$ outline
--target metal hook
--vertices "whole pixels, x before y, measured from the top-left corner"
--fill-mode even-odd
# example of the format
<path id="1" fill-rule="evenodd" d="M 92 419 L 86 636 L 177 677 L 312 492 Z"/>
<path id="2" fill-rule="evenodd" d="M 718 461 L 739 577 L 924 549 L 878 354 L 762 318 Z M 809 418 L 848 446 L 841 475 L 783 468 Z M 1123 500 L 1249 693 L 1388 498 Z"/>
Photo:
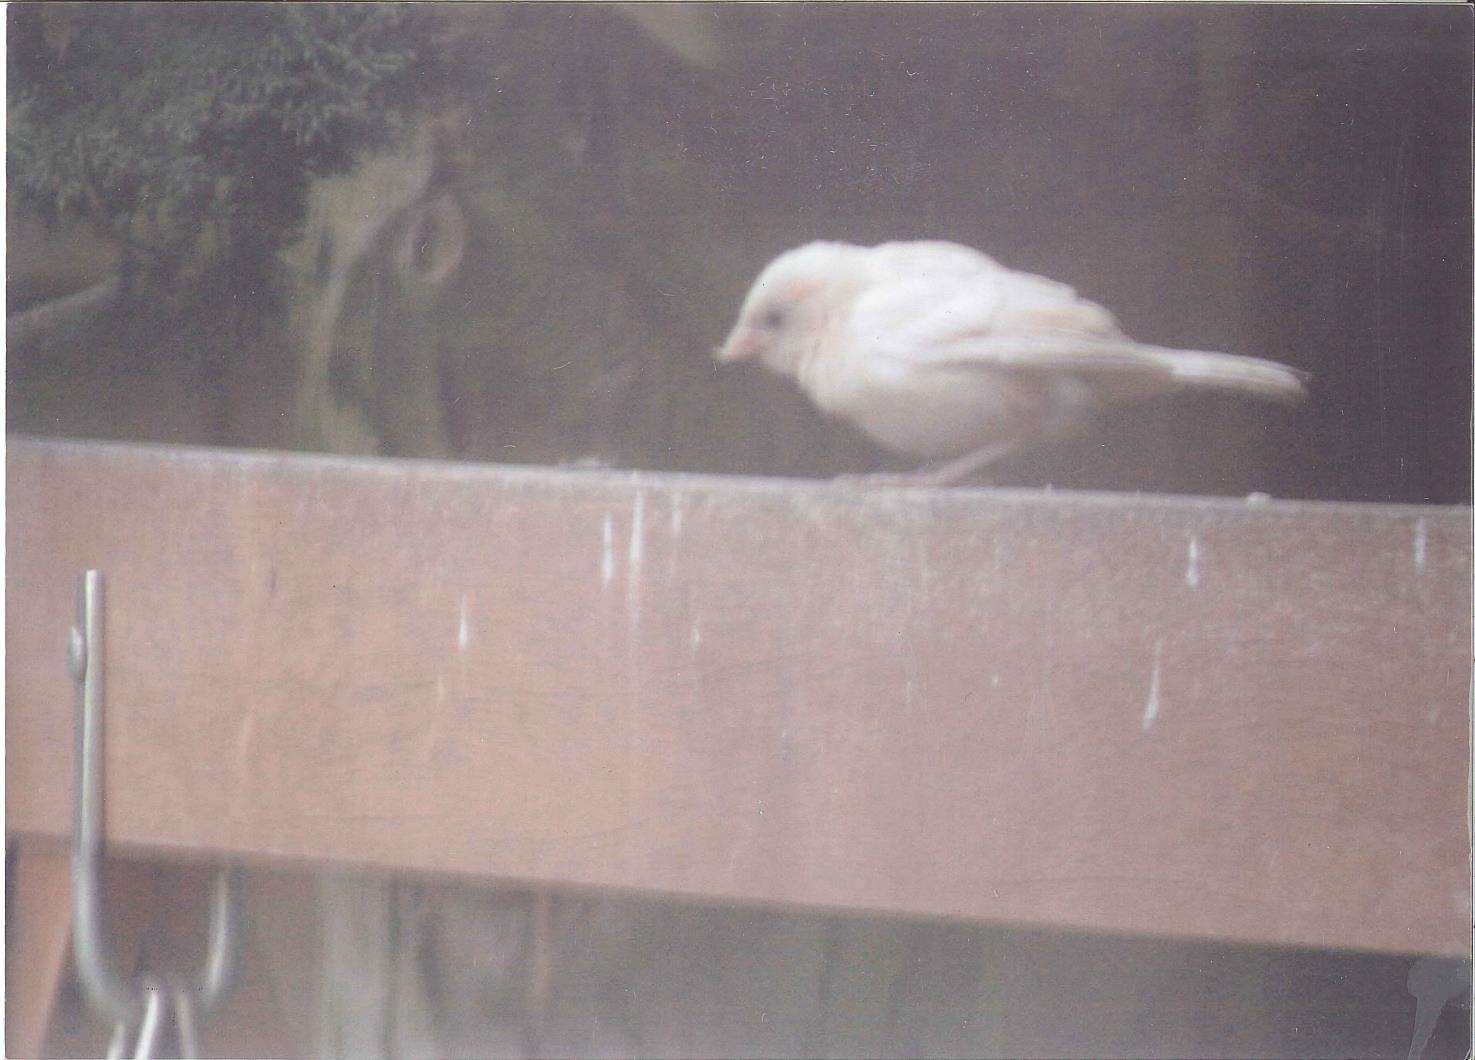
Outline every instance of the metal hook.
<path id="1" fill-rule="evenodd" d="M 160 999 L 160 988 L 151 980 L 130 980 L 120 973 L 104 935 L 99 892 L 104 840 L 103 711 L 104 700 L 103 577 L 99 570 L 87 570 L 78 583 L 78 624 L 71 630 L 68 647 L 68 669 L 77 687 L 74 796 L 74 838 L 71 873 L 74 926 L 74 951 L 79 978 L 92 1004 L 123 1028 L 134 1027 Z M 206 961 L 197 981 L 186 989 L 191 996 L 188 1006 L 196 1016 L 209 1012 L 230 990 L 236 965 L 239 880 L 236 872 L 223 866 L 216 874 L 211 900 Z"/>
<path id="2" fill-rule="evenodd" d="M 71 630 L 68 648 L 69 670 L 78 687 L 75 733 L 74 836 L 71 870 L 75 958 L 79 978 L 92 1003 L 119 1024 L 133 1024 L 144 1001 L 141 991 L 119 973 L 112 954 L 103 937 L 99 891 L 103 836 L 103 726 L 103 579 L 100 571 L 90 570 L 83 575 L 78 588 L 78 625 Z"/>

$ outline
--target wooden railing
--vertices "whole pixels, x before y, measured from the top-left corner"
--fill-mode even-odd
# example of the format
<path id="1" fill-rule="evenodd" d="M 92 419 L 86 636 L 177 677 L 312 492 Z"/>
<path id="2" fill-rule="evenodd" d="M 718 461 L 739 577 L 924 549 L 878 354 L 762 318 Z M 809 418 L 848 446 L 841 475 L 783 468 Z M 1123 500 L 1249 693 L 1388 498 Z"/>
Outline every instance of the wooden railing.
<path id="1" fill-rule="evenodd" d="M 865 490 L 813 483 L 553 471 L 10 439 L 7 472 L 7 832 L 38 837 L 69 832 L 73 691 L 63 660 L 78 573 L 93 566 L 107 575 L 107 825 L 112 843 L 187 854 L 209 851 L 693 895 L 1336 948 L 1468 954 L 1470 909 L 1467 815 L 1470 516 L 1456 509 L 981 491 Z"/>

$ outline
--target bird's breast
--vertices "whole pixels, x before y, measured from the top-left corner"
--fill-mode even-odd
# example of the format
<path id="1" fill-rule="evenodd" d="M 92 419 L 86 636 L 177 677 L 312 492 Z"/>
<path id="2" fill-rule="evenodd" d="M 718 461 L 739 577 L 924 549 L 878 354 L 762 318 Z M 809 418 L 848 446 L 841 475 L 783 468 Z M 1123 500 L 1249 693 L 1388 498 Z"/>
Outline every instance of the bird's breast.
<path id="1" fill-rule="evenodd" d="M 842 356 L 817 359 L 798 380 L 812 402 L 827 415 L 849 420 L 881 445 L 901 453 L 929 460 L 965 455 L 987 445 L 1027 436 L 1037 430 L 1045 412 L 1046 396 L 1036 382 L 1005 371 L 915 365 L 852 349 Z"/>

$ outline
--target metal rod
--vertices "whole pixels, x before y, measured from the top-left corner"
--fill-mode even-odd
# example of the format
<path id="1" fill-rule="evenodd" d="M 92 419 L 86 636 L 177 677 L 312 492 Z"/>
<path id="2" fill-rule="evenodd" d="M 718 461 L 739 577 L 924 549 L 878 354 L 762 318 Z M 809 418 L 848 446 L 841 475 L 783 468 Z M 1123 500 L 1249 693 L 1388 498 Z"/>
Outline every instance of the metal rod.
<path id="1" fill-rule="evenodd" d="M 166 998 L 166 989 L 162 983 L 155 981 L 143 983 L 143 993 L 145 1002 L 139 1028 L 137 1041 L 133 1054 L 135 1060 L 153 1060 L 159 1050 Z"/>
<path id="2" fill-rule="evenodd" d="M 210 908 L 208 941 L 204 967 L 196 987 L 196 1002 L 201 1014 L 210 1012 L 231 989 L 237 965 L 239 905 L 239 871 L 222 866 L 217 872 L 213 884 Z"/>
<path id="3" fill-rule="evenodd" d="M 195 1000 L 188 989 L 178 988 L 173 991 L 173 1013 L 179 1048 L 179 1056 L 186 1058 L 194 1058 L 202 1056 L 200 1045 Z"/>
<path id="4" fill-rule="evenodd" d="M 78 619 L 69 639 L 69 668 L 78 688 L 75 728 L 74 837 L 71 870 L 74 927 L 73 938 L 78 977 L 91 1002 L 114 1021 L 133 1024 L 143 999 L 138 989 L 120 973 L 103 935 L 100 895 L 104 824 L 102 795 L 104 782 L 103 743 L 104 661 L 103 578 L 101 571 L 87 570 L 78 585 Z"/>
<path id="5" fill-rule="evenodd" d="M 124 1060 L 133 1028 L 126 1022 L 117 1022 L 105 1056 L 107 1060 Z"/>

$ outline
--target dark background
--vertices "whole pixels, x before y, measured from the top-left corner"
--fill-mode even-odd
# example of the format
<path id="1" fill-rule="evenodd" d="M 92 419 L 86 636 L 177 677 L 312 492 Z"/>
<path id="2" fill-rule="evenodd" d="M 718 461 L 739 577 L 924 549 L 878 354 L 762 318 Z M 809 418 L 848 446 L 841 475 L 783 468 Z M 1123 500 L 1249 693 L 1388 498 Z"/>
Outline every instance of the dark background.
<path id="1" fill-rule="evenodd" d="M 1154 477 L 1166 488 L 1192 488 L 1195 475 L 1233 477 L 1208 450 L 1236 429 L 1263 430 L 1263 445 L 1234 450 L 1261 462 L 1260 487 L 1278 495 L 1362 500 L 1455 502 L 1469 499 L 1470 267 L 1470 28 L 1461 11 L 1385 7 L 1153 6 L 834 10 L 797 41 L 761 58 L 724 101 L 734 108 L 712 125 L 728 143 L 723 185 L 756 212 L 778 202 L 795 212 L 792 242 L 818 235 L 868 242 L 903 236 L 943 237 L 978 246 L 1011 265 L 1067 281 L 1116 311 L 1129 333 L 1157 343 L 1249 353 L 1284 360 L 1314 373 L 1313 401 L 1294 413 L 1235 419 L 1220 400 L 1192 399 L 1104 435 L 1118 451 L 1105 466 L 1063 468 L 1076 485 Z M 1068 456 L 1088 462 L 1089 445 Z"/>
<path id="2" fill-rule="evenodd" d="M 1460 504 L 1470 499 L 1471 275 L 1469 17 L 1458 6 L 910 5 L 669 8 L 674 24 L 653 35 L 630 14 L 607 6 L 471 5 L 446 16 L 430 109 L 462 107 L 441 138 L 434 193 L 449 192 L 468 221 L 465 253 L 431 297 L 396 280 L 391 239 L 375 241 L 353 265 L 354 287 L 335 323 L 335 357 L 358 365 L 359 382 L 333 384 L 370 426 L 350 441 L 289 415 L 302 357 L 285 320 L 304 285 L 241 308 L 249 277 L 191 312 L 138 304 L 79 335 L 10 352 L 10 428 L 43 433 L 536 463 L 591 462 L 656 469 L 815 476 L 897 466 L 852 430 L 823 422 L 789 385 L 745 368 L 717 370 L 708 359 L 756 271 L 777 252 L 809 239 L 949 238 L 1078 287 L 1143 341 L 1272 357 L 1313 372 L 1312 400 L 1290 411 L 1222 397 L 1188 396 L 1107 415 L 1089 436 L 1018 458 L 998 469 L 1000 484 Z M 107 242 L 43 228 L 12 207 L 11 309 L 38 304 L 106 271 Z"/>

